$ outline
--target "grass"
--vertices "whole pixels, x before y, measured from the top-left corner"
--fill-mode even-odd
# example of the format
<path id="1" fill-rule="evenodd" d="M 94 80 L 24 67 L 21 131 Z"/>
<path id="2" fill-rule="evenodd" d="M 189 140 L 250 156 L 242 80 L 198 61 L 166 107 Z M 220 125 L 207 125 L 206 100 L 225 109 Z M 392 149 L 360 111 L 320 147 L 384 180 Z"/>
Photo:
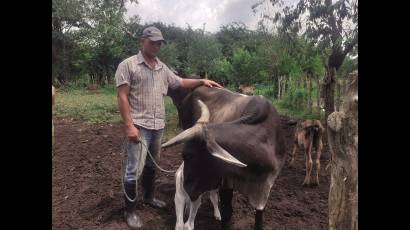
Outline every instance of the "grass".
<path id="1" fill-rule="evenodd" d="M 54 117 L 61 118 L 71 118 L 91 123 L 121 123 L 122 119 L 118 109 L 116 91 L 115 86 L 109 86 L 98 89 L 96 93 L 91 93 L 82 88 L 76 87 L 67 87 L 58 89 L 55 100 Z M 178 118 L 176 109 L 169 97 L 165 97 L 166 121 L 166 125 L 164 137 L 164 140 L 167 140 L 180 132 L 181 130 L 178 126 Z"/>
<path id="2" fill-rule="evenodd" d="M 313 112 L 311 113 L 307 111 L 299 110 L 293 110 L 282 106 L 282 104 L 280 100 L 272 100 L 272 104 L 274 105 L 277 110 L 279 114 L 287 116 L 292 118 L 299 119 L 304 119 L 302 120 L 309 119 L 319 119 L 320 117 L 318 113 L 317 112 Z M 323 114 L 320 116 L 323 117 Z"/>
<path id="3" fill-rule="evenodd" d="M 121 119 L 117 104 L 115 89 L 107 87 L 98 90 L 96 93 L 89 93 L 86 89 L 64 88 L 57 90 L 57 94 L 55 99 L 54 116 L 60 118 L 71 118 L 81 120 L 92 123 L 109 122 L 117 123 L 121 121 Z"/>

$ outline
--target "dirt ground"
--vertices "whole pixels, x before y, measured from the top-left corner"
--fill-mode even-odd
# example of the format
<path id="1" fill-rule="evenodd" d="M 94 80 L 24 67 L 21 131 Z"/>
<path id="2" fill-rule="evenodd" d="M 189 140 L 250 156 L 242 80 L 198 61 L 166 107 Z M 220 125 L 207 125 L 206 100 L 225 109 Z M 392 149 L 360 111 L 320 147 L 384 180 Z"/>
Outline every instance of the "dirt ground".
<path id="1" fill-rule="evenodd" d="M 123 157 L 121 153 L 121 146 L 124 139 L 122 128 L 119 124 L 92 124 L 64 119 L 56 119 L 55 124 L 55 150 L 52 162 L 53 169 L 52 174 L 52 229 L 105 229 L 109 230 L 118 229 L 128 229 L 123 217 L 123 202 L 121 186 L 121 164 Z M 302 152 L 298 153 L 295 168 L 284 167 L 271 191 L 270 197 L 264 212 L 264 223 L 265 229 L 304 230 L 328 229 L 328 197 L 330 177 L 330 170 L 326 171 L 324 167 L 329 159 L 329 153 L 326 145 L 321 158 L 322 168 L 319 187 L 310 188 L 302 187 L 305 171 L 304 157 Z M 145 224 L 144 229 L 150 230 L 165 230 L 174 229 L 175 221 L 174 201 L 175 185 L 174 174 L 170 174 L 159 172 L 157 178 L 157 196 L 167 202 L 169 206 L 164 210 L 157 210 L 141 204 L 139 208 Z M 233 216 L 234 229 L 252 229 L 254 222 L 254 212 L 241 194 L 234 193 L 233 204 L 234 211 Z M 199 210 L 196 218 L 195 229 L 200 230 L 209 230 L 220 229 L 219 222 L 213 219 L 213 209 L 208 196 L 204 196 L 202 205 Z M 170 170 L 176 170 L 181 163 L 181 144 L 163 151 L 159 163 L 164 168 Z M 287 123 L 285 132 L 287 143 L 291 147 L 295 124 L 289 124 L 287 118 L 282 117 L 282 122 Z"/>

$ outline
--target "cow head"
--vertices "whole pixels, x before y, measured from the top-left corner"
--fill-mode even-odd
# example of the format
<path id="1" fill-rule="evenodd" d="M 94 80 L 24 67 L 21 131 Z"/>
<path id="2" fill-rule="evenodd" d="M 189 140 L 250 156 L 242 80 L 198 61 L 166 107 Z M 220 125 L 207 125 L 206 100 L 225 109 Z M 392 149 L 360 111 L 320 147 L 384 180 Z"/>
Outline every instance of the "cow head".
<path id="1" fill-rule="evenodd" d="M 255 91 L 255 86 L 251 85 L 240 85 L 238 89 L 240 93 L 242 93 L 248 95 L 254 95 Z"/>
<path id="2" fill-rule="evenodd" d="M 217 143 L 213 136 L 208 132 L 207 125 L 209 121 L 210 115 L 208 107 L 201 100 L 197 100 L 201 110 L 201 115 L 194 126 L 184 131 L 178 135 L 168 141 L 162 145 L 163 148 L 172 146 L 177 144 L 186 142 L 194 138 L 199 138 L 205 141 L 207 149 L 213 156 L 218 158 L 228 163 L 236 165 L 240 167 L 246 167 L 247 165 L 241 162 L 230 154 Z"/>

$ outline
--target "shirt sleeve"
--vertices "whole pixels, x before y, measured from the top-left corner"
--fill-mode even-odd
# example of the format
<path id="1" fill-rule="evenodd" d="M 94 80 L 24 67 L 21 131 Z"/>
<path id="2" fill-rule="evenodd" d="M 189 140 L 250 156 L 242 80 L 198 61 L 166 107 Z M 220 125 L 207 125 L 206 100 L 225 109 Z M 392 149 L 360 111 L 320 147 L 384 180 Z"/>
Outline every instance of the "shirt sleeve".
<path id="1" fill-rule="evenodd" d="M 182 78 L 173 73 L 167 66 L 166 68 L 167 74 L 167 79 L 169 88 L 174 89 L 175 89 L 179 88 L 182 84 Z"/>
<path id="2" fill-rule="evenodd" d="M 117 69 L 115 74 L 116 86 L 117 87 L 122 86 L 120 85 L 127 84 L 128 86 L 132 85 L 130 84 L 131 80 L 131 76 L 127 63 L 123 61 L 123 62 L 120 63 Z"/>

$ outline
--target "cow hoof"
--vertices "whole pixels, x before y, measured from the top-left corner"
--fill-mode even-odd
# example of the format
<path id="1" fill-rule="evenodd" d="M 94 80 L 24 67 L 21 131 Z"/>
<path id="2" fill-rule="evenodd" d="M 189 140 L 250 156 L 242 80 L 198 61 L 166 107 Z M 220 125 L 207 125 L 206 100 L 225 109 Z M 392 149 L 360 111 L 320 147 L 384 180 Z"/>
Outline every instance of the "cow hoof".
<path id="1" fill-rule="evenodd" d="M 311 184 L 309 180 L 305 180 L 302 184 L 302 186 L 306 187 L 310 187 Z"/>
<path id="2" fill-rule="evenodd" d="M 224 230 L 231 230 L 232 228 L 232 226 L 231 221 L 222 221 L 221 224 L 221 229 Z"/>
<path id="3" fill-rule="evenodd" d="M 187 223 L 185 223 L 183 229 L 184 230 L 193 230 L 194 228 L 194 227 Z"/>
<path id="4" fill-rule="evenodd" d="M 221 217 L 220 213 L 216 213 L 218 214 L 214 215 L 214 217 L 217 221 L 221 221 Z"/>

